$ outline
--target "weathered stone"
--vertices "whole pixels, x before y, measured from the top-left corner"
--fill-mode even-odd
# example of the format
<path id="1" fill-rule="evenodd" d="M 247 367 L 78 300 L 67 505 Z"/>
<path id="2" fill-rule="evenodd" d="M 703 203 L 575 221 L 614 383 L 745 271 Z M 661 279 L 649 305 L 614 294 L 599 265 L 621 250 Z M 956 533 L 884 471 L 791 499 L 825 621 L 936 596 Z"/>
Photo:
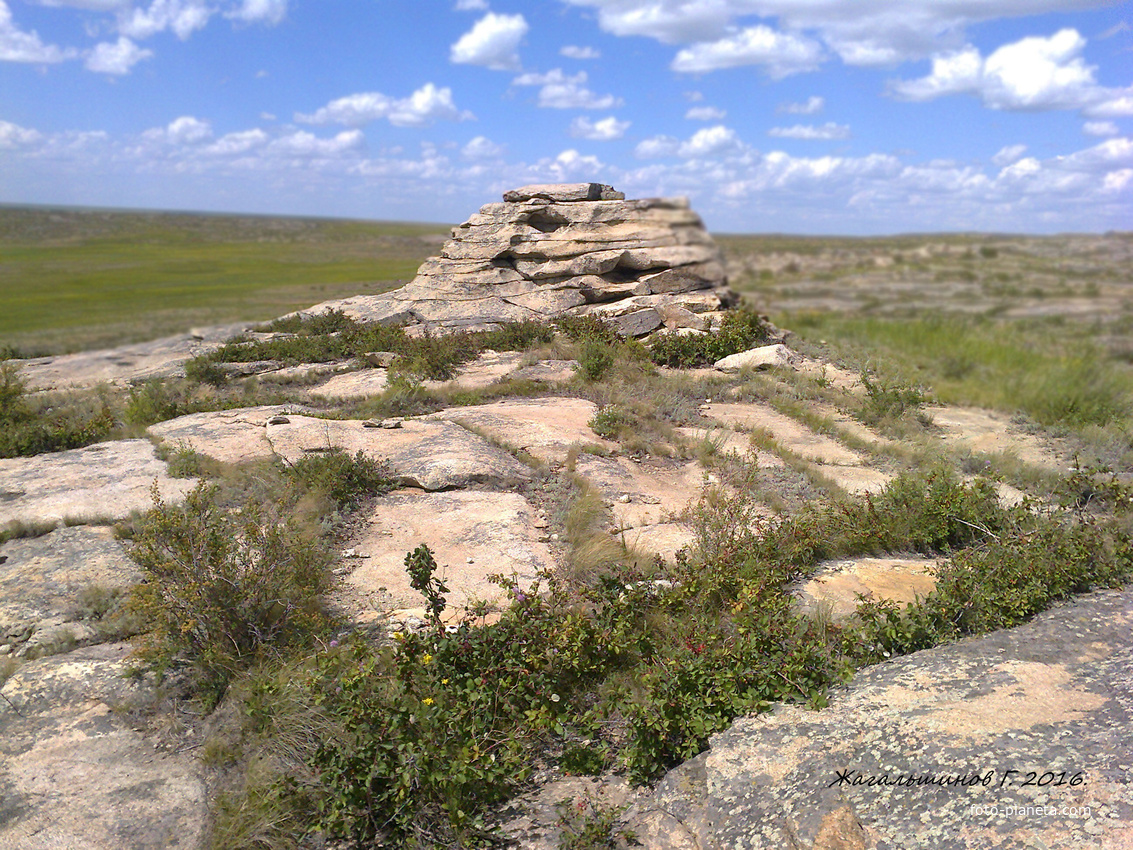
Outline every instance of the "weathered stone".
<path id="1" fill-rule="evenodd" d="M 666 328 L 670 330 L 685 329 L 693 329 L 699 332 L 707 330 L 707 323 L 702 317 L 683 307 L 673 304 L 661 304 L 654 308 L 662 320 Z"/>
<path id="2" fill-rule="evenodd" d="M 623 301 L 635 295 L 695 298 L 673 302 L 693 312 L 714 312 L 733 303 L 720 252 L 684 199 L 648 199 L 628 202 L 597 184 L 571 184 L 563 186 L 532 186 L 507 194 L 505 203 L 489 204 L 452 231 L 453 238 L 444 244 L 439 256 L 425 260 L 413 281 L 395 292 L 321 304 L 306 313 L 338 308 L 360 321 L 400 322 L 429 330 L 489 328 L 510 322 L 552 317 L 594 304 Z M 623 333 L 641 335 L 652 314 L 621 322 Z M 616 314 L 594 314 L 611 319 L 663 303 L 657 301 L 624 308 Z"/>
<path id="3" fill-rule="evenodd" d="M 136 510 L 145 510 L 153 507 L 152 490 L 155 485 L 163 500 L 176 503 L 196 484 L 195 480 L 175 479 L 169 476 L 164 462 L 156 456 L 153 445 L 146 440 L 128 440 L 101 443 L 83 448 L 25 458 L 0 459 L 0 527 L 13 521 L 32 525 L 70 521 L 119 520 Z"/>
<path id="4" fill-rule="evenodd" d="M 799 609 L 805 613 L 825 613 L 836 621 L 845 619 L 856 612 L 860 597 L 906 605 L 918 598 L 926 598 L 935 586 L 934 568 L 939 564 L 934 558 L 858 558 L 850 561 L 840 561 L 821 564 L 807 581 L 801 583 L 793 590 Z"/>
<path id="5" fill-rule="evenodd" d="M 567 202 L 609 200 L 624 200 L 624 193 L 618 192 L 608 185 L 593 183 L 578 183 L 576 184 L 534 184 L 505 192 L 503 196 L 505 201 L 515 203 L 533 200 L 545 200 L 555 202 Z"/>
<path id="6" fill-rule="evenodd" d="M 320 385 L 311 388 L 311 394 L 330 398 L 363 398 L 378 395 L 387 388 L 387 370 L 383 368 L 373 368 L 336 375 Z"/>
<path id="7" fill-rule="evenodd" d="M 744 368 L 761 369 L 790 366 L 793 359 L 793 353 L 787 347 L 780 344 L 759 347 L 725 357 L 717 361 L 713 366 L 718 370 L 727 372 L 736 371 Z"/>
<path id="8" fill-rule="evenodd" d="M 645 309 L 621 315 L 615 318 L 614 325 L 620 335 L 626 337 L 639 337 L 650 333 L 662 325 L 662 320 L 656 310 L 651 307 Z"/>
<path id="9" fill-rule="evenodd" d="M 439 575 L 451 591 L 445 596 L 453 613 L 478 600 L 496 604 L 506 600 L 505 590 L 489 581 L 491 574 L 514 575 L 522 589 L 534 584 L 539 572 L 555 568 L 555 561 L 536 524 L 536 513 L 530 504 L 521 494 L 468 490 L 442 493 L 394 492 L 377 501 L 364 529 L 349 545 L 359 559 L 336 600 L 347 608 L 354 619 L 364 622 L 383 612 L 418 607 L 424 600 L 411 586 L 405 567 L 405 554 L 427 543 L 441 569 Z"/>
<path id="10" fill-rule="evenodd" d="M 266 425 L 276 417 L 283 416 L 296 410 L 291 406 L 261 406 L 190 414 L 150 426 L 146 433 L 161 440 L 170 448 L 185 446 L 198 453 L 226 463 L 236 463 L 273 457 L 272 447 L 266 438 Z"/>
<path id="11" fill-rule="evenodd" d="M 562 462 L 572 446 L 596 446 L 610 451 L 617 446 L 595 435 L 589 424 L 598 411 L 597 405 L 585 400 L 566 398 L 548 398 L 533 400 L 510 400 L 481 405 L 455 408 L 428 415 L 425 419 L 457 422 L 482 431 L 494 439 L 541 459 Z"/>
<path id="12" fill-rule="evenodd" d="M 362 421 L 325 420 L 292 415 L 287 423 L 268 427 L 266 437 L 277 455 L 291 463 L 310 453 L 338 447 L 352 455 L 359 451 L 375 459 L 387 459 L 404 484 L 432 491 L 476 485 L 504 488 L 513 487 L 532 476 L 529 469 L 479 436 L 449 422 L 406 420 L 398 430 L 366 428 Z"/>
<path id="13" fill-rule="evenodd" d="M 204 845 L 208 807 L 197 754 L 160 747 L 132 727 L 131 710 L 144 710 L 157 701 L 151 686 L 129 676 L 131 647 L 127 644 L 107 644 L 22 664 L 0 691 L 0 848 L 15 850 L 52 850 L 59 847 L 87 850 L 195 850 Z"/>
<path id="14" fill-rule="evenodd" d="M 40 638 L 47 632 L 70 633 L 70 643 L 89 642 L 98 637 L 98 632 L 77 622 L 91 612 L 90 607 L 104 602 L 108 606 L 140 578 L 138 569 L 108 527 L 69 527 L 55 530 L 41 537 L 12 539 L 0 546 L 4 560 L 0 573 L 0 643 L 20 644 Z M 38 650 L 35 655 L 49 654 Z"/>

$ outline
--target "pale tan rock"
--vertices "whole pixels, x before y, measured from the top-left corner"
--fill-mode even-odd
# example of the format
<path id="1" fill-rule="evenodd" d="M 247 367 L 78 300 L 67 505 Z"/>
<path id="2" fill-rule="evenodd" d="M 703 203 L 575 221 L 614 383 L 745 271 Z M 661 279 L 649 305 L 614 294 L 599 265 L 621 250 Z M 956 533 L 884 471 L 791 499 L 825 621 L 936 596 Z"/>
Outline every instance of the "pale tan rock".
<path id="1" fill-rule="evenodd" d="M 542 460 L 563 462 L 572 446 L 595 446 L 611 452 L 617 446 L 599 437 L 588 424 L 598 411 L 597 405 L 585 400 L 568 398 L 548 398 L 531 400 L 509 400 L 480 405 L 448 409 L 428 416 L 425 420 L 444 420 L 461 423 L 481 431 L 511 447 L 520 449 Z"/>
<path id="2" fill-rule="evenodd" d="M 155 485 L 162 499 L 175 504 L 196 484 L 196 480 L 176 479 L 169 476 L 165 463 L 156 456 L 153 445 L 148 440 L 127 440 L 100 443 L 83 448 L 25 458 L 0 459 L 0 528 L 13 521 L 32 525 L 68 521 L 112 521 L 124 518 L 134 511 L 145 511 L 153 506 L 151 491 Z"/>
<path id="3" fill-rule="evenodd" d="M 1012 424 L 1010 418 L 1003 414 L 977 408 L 928 406 L 923 411 L 942 432 L 941 439 L 955 447 L 981 453 L 1005 452 L 1016 456 L 1025 463 L 1061 471 L 1066 470 L 1069 464 L 1046 444 L 1033 435 L 1025 433 Z"/>
<path id="4" fill-rule="evenodd" d="M 714 363 L 714 368 L 724 372 L 737 371 L 744 368 L 761 369 L 776 367 L 791 367 L 793 363 L 793 352 L 784 345 L 780 344 L 762 346 L 722 358 Z"/>
<path id="5" fill-rule="evenodd" d="M 439 493 L 399 491 L 379 499 L 367 521 L 367 528 L 349 543 L 358 556 L 357 565 L 344 581 L 344 590 L 335 597 L 359 623 L 375 619 L 384 611 L 411 609 L 422 604 L 422 596 L 410 586 L 404 563 L 406 555 L 422 544 L 428 545 L 442 571 L 438 574 L 450 589 L 446 600 L 455 613 L 477 600 L 500 604 L 506 599 L 503 589 L 487 580 L 491 574 L 515 575 L 521 588 L 530 588 L 541 571 L 554 569 L 556 563 L 537 526 L 535 511 L 523 496 L 513 493 L 467 490 Z"/>
<path id="6" fill-rule="evenodd" d="M 813 431 L 798 421 L 775 410 L 768 405 L 756 403 L 727 403 L 715 402 L 702 408 L 702 415 L 725 424 L 751 429 L 760 428 L 770 431 L 778 443 L 801 457 L 825 464 L 847 466 L 864 466 L 864 457 L 831 438 Z"/>
<path id="7" fill-rule="evenodd" d="M 935 587 L 935 571 L 940 561 L 930 558 L 864 557 L 820 564 L 811 578 L 797 586 L 793 592 L 801 611 L 808 614 L 823 613 L 839 622 L 853 615 L 859 603 L 858 595 L 878 601 L 892 601 L 904 606 L 928 596 Z"/>
<path id="8" fill-rule="evenodd" d="M 226 463 L 236 463 L 272 457 L 274 453 L 266 437 L 267 422 L 277 416 L 285 416 L 293 411 L 293 407 L 276 405 L 203 412 L 183 416 L 150 426 L 147 430 L 147 434 L 160 440 L 167 446 L 173 448 L 185 446 L 198 453 Z"/>
<path id="9" fill-rule="evenodd" d="M 388 371 L 383 368 L 372 368 L 336 375 L 323 383 L 311 388 L 310 394 L 331 398 L 365 398 L 379 395 L 388 387 Z"/>
<path id="10" fill-rule="evenodd" d="M 148 850 L 154 848 L 197 850 L 204 842 L 209 809 L 197 754 L 161 749 L 132 727 L 130 709 L 143 710 L 155 700 L 151 687 L 129 677 L 131 646 L 120 643 L 91 647 L 22 664 L 0 690 L 0 787 L 4 787 L 3 816 L 0 820 L 0 848 L 15 850 Z"/>
<path id="11" fill-rule="evenodd" d="M 613 200 L 624 200 L 624 193 L 615 191 L 610 185 L 592 183 L 578 183 L 574 184 L 533 184 L 505 192 L 503 197 L 505 201 L 515 203 L 536 200 L 543 200 L 555 202 L 567 202 Z"/>

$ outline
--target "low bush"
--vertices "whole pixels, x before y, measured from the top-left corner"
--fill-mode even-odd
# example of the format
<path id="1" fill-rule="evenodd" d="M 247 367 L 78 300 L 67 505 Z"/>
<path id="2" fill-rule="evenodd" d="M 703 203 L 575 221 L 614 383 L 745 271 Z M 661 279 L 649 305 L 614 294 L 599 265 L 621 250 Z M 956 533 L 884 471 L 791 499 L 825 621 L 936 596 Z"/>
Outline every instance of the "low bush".
<path id="1" fill-rule="evenodd" d="M 15 365 L 3 361 L 0 365 L 0 457 L 22 457 L 83 447 L 106 439 L 117 425 L 107 399 L 101 398 L 79 402 L 62 398 L 50 398 L 29 402 L 25 385 Z"/>
<path id="2" fill-rule="evenodd" d="M 755 312 L 744 309 L 736 309 L 726 313 L 718 329 L 710 333 L 682 335 L 675 333 L 656 334 L 649 342 L 648 346 L 651 358 L 655 364 L 676 368 L 690 368 L 710 365 L 727 356 L 747 350 L 770 339 L 771 333 L 763 319 Z"/>
<path id="3" fill-rule="evenodd" d="M 286 473 L 296 487 L 302 490 L 312 491 L 326 495 L 341 509 L 348 509 L 365 497 L 386 493 L 395 488 L 398 482 L 397 476 L 388 464 L 369 457 L 360 450 L 352 457 L 340 448 L 331 451 L 308 454 L 286 468 Z"/>

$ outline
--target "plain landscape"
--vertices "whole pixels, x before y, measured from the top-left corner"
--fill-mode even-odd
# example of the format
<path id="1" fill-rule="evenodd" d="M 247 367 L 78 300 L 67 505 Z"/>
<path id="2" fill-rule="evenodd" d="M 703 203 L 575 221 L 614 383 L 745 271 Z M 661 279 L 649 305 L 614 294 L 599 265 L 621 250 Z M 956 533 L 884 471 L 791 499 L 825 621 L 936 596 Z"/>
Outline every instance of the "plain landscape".
<path id="1" fill-rule="evenodd" d="M 671 802 L 676 772 L 717 757 L 752 717 L 776 709 L 767 740 L 818 717 L 856 670 L 865 680 L 900 657 L 1043 622 L 1034 616 L 1080 594 L 1124 587 L 1133 573 L 1133 235 L 914 234 L 874 238 L 714 235 L 741 305 L 706 333 L 625 338 L 598 321 L 565 319 L 434 337 L 359 322 L 338 311 L 293 315 L 317 303 L 396 289 L 441 248 L 449 228 L 425 224 L 4 207 L 0 216 L 0 468 L 1 572 L 0 694 L 13 762 L 41 753 L 62 709 L 36 709 L 50 682 L 89 675 L 100 711 L 71 719 L 99 742 L 126 732 L 169 755 L 158 798 L 182 801 L 164 828 L 185 847 L 490 846 L 508 836 L 520 846 L 587 848 L 633 846 L 708 848 L 699 836 L 728 832 Z M 131 451 L 140 494 L 46 507 L 49 460 L 98 448 Z M 1133 801 L 1118 786 L 1117 750 L 1104 788 L 1075 799 L 1094 819 L 1051 826 L 1062 847 L 1121 846 Z M 20 791 L 0 808 L 0 846 L 19 846 L 71 803 L 29 792 L 30 760 L 0 779 Z M 794 847 L 865 847 L 865 808 L 846 826 L 840 803 Z M 1019 678 L 1018 687 L 1074 702 L 1076 684 Z M 775 347 L 764 364 L 715 368 L 724 356 Z M 185 337 L 170 356 L 145 345 L 173 334 Z M 52 549 L 100 568 L 48 565 Z M 1071 722 L 1056 704 L 1040 723 Z"/>

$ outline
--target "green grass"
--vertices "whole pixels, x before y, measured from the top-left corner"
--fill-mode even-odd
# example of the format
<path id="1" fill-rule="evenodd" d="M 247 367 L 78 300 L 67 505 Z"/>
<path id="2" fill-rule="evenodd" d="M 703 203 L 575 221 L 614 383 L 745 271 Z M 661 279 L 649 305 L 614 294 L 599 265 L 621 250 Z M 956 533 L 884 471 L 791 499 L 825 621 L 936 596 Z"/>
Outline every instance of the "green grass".
<path id="1" fill-rule="evenodd" d="M 879 361 L 905 382 L 930 386 L 934 397 L 942 403 L 978 406 L 1025 415 L 1044 425 L 1078 427 L 1127 423 L 1133 400 L 1133 371 L 1092 342 L 1093 328 L 1054 320 L 998 321 L 989 318 L 956 316 L 893 320 L 848 315 L 809 313 L 786 317 L 781 320 L 808 339 L 836 339 L 838 349 L 863 367 Z"/>
<path id="2" fill-rule="evenodd" d="M 114 213 L 59 213 L 64 222 L 54 222 L 46 211 L 0 209 L 0 301 L 6 306 L 0 317 L 0 345 L 12 345 L 26 353 L 59 353 L 183 332 L 194 325 L 263 320 L 331 298 L 384 291 L 411 278 L 422 260 L 437 248 L 420 236 L 444 231 L 442 226 L 369 222 L 272 219 L 249 217 Z"/>

